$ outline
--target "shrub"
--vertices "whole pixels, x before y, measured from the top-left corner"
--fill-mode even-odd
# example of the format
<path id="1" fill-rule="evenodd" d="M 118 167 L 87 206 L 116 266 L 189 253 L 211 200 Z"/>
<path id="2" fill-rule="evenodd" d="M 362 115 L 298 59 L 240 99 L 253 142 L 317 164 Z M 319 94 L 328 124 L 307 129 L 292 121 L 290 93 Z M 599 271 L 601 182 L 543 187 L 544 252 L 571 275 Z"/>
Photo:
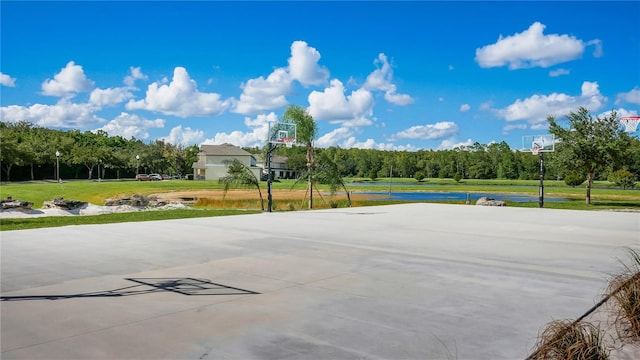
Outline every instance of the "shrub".
<path id="1" fill-rule="evenodd" d="M 564 178 L 564 182 L 569 186 L 574 187 L 579 186 L 585 182 L 586 181 L 586 177 L 584 174 L 576 172 L 571 172 L 567 174 L 566 174 Z"/>
<path id="2" fill-rule="evenodd" d="M 609 352 L 603 345 L 603 335 L 597 327 L 590 323 L 584 323 L 565 320 L 563 321 L 551 321 L 545 328 L 539 337 L 533 354 L 526 359 L 530 360 L 556 360 L 575 359 L 604 360 L 609 359 Z"/>
<path id="3" fill-rule="evenodd" d="M 422 171 L 418 171 L 414 174 L 414 178 L 418 181 L 422 181 L 425 177 L 424 173 Z"/>
<path id="4" fill-rule="evenodd" d="M 459 183 L 460 182 L 462 177 L 461 176 L 459 173 L 455 173 L 453 177 L 453 180 L 457 183 Z"/>
<path id="5" fill-rule="evenodd" d="M 616 185 L 621 187 L 624 189 L 631 188 L 635 188 L 635 177 L 632 173 L 625 169 L 621 169 L 614 172 L 609 176 L 608 180 Z"/>

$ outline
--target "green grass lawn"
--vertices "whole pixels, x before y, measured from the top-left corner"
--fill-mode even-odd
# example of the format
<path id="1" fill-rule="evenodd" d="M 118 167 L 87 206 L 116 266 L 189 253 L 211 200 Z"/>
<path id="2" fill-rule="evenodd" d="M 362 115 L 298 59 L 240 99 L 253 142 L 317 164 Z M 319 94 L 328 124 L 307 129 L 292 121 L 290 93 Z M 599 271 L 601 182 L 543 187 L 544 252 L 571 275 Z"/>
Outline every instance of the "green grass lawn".
<path id="1" fill-rule="evenodd" d="M 76 216 L 53 216 L 30 218 L 18 218 L 4 219 L 0 220 L 0 231 L 17 230 L 50 227 L 56 227 L 74 225 L 99 224 L 117 223 L 124 222 L 134 222 L 206 217 L 238 215 L 261 213 L 259 210 L 225 209 L 175 209 L 173 210 L 141 211 L 139 212 L 117 213 L 98 215 Z"/>
<path id="2" fill-rule="evenodd" d="M 0 184 L 0 198 L 5 199 L 10 196 L 14 199 L 32 202 L 34 208 L 41 208 L 44 201 L 49 201 L 60 197 L 70 200 L 76 200 L 88 202 L 97 205 L 104 205 L 105 199 L 129 196 L 136 194 L 145 195 L 175 191 L 223 189 L 223 185 L 215 181 L 195 181 L 181 180 L 159 181 L 144 181 L 140 182 L 128 180 L 119 181 L 111 180 L 101 182 L 86 180 L 78 180 L 74 181 L 66 181 L 61 184 L 52 181 L 48 182 L 44 181 Z M 294 184 L 293 179 L 273 183 L 273 189 L 291 189 Z M 306 184 L 300 183 L 294 188 L 299 189 L 305 189 Z M 266 191 L 266 181 L 261 184 L 261 190 Z"/>
<path id="3" fill-rule="evenodd" d="M 0 198 L 12 197 L 13 199 L 32 202 L 35 209 L 41 208 L 44 201 L 62 197 L 66 199 L 84 201 L 97 205 L 104 205 L 105 199 L 129 196 L 136 194 L 145 195 L 175 191 L 222 189 L 222 185 L 215 181 L 194 181 L 180 180 L 145 182 L 108 180 L 100 182 L 84 180 L 62 182 L 38 182 L 8 183 L 0 185 Z M 411 179 L 380 179 L 376 180 L 347 178 L 345 181 L 349 190 L 355 192 L 387 192 L 390 186 L 394 192 L 417 191 L 466 192 L 529 194 L 537 196 L 539 181 L 535 180 L 463 180 L 458 183 L 450 179 L 426 179 L 421 182 Z M 51 227 L 71 225 L 109 223 L 128 221 L 144 221 L 254 213 L 260 210 L 222 209 L 204 208 L 206 209 L 185 209 L 85 216 L 44 217 L 20 219 L 1 219 L 0 224 L 0 231 L 42 227 Z M 545 202 L 544 207 L 554 209 L 593 210 L 625 209 L 640 210 L 640 191 L 615 189 L 609 182 L 596 182 L 592 191 L 592 205 L 585 204 L 585 186 L 572 188 L 559 181 L 545 180 L 545 197 L 563 197 L 570 200 L 562 202 Z M 306 182 L 296 184 L 294 180 L 281 180 L 273 183 L 273 189 L 279 190 L 306 189 Z M 367 200 L 358 202 L 358 206 L 369 206 L 404 203 L 408 201 Z M 520 203 L 507 201 L 507 206 L 520 207 L 538 207 L 538 202 Z M 441 203 L 464 204 L 464 201 L 435 201 Z M 266 199 L 266 182 L 261 182 L 261 188 Z M 320 191 L 329 191 L 326 186 L 320 185 Z"/>

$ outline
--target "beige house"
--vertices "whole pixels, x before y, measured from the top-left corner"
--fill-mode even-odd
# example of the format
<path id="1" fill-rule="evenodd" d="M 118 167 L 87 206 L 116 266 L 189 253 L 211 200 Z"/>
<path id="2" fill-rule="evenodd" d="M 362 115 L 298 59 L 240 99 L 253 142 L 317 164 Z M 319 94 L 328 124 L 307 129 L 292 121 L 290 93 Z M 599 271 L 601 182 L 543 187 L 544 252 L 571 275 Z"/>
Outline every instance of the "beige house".
<path id="1" fill-rule="evenodd" d="M 272 179 L 296 179 L 298 175 L 298 171 L 294 170 L 288 168 L 287 162 L 288 158 L 283 156 L 275 155 L 271 155 L 271 167 Z M 263 169 L 263 179 L 266 179 L 267 171 L 267 167 L 266 162 L 261 155 L 254 154 L 254 159 L 255 157 L 257 165 Z"/>
<path id="2" fill-rule="evenodd" d="M 234 145 L 225 143 L 221 145 L 201 145 L 198 155 L 198 161 L 192 165 L 194 173 L 194 179 L 199 180 L 218 180 L 227 175 L 227 166 L 223 163 L 225 160 L 236 159 L 247 165 L 259 180 L 261 176 L 262 168 L 257 165 L 256 158 L 250 153 Z"/>

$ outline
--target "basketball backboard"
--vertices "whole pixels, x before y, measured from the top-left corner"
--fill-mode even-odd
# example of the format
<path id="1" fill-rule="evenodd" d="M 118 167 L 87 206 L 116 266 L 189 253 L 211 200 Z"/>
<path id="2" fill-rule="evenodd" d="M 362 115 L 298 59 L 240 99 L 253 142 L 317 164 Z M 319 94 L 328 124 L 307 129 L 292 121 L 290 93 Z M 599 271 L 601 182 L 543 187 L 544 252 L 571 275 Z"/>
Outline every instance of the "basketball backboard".
<path id="1" fill-rule="evenodd" d="M 543 152 L 555 152 L 555 136 L 552 134 L 544 134 L 542 135 L 527 135 L 523 136 L 522 141 L 522 150 L 520 151 L 532 152 L 533 154 L 537 154 Z"/>
<path id="2" fill-rule="evenodd" d="M 285 145 L 290 146 L 296 143 L 296 124 L 287 122 L 269 122 L 269 126 L 267 138 L 267 142 L 278 145 Z"/>

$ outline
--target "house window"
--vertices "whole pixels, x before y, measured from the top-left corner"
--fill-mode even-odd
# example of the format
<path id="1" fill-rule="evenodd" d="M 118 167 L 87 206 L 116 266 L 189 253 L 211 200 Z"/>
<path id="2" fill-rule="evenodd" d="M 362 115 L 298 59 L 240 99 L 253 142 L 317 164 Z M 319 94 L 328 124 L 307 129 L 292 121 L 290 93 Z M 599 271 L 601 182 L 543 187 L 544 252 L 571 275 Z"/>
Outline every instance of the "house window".
<path id="1" fill-rule="evenodd" d="M 279 178 L 283 178 L 283 171 L 280 171 L 279 174 Z"/>

